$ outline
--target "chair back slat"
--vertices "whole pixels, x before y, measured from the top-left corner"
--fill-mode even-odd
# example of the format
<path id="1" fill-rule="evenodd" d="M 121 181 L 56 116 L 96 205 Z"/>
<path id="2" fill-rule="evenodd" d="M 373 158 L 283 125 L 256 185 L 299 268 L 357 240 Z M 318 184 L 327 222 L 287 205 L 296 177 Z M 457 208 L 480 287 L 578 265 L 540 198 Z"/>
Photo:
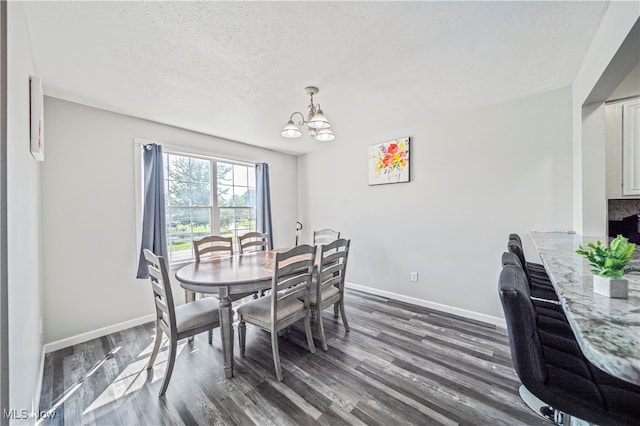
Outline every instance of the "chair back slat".
<path id="1" fill-rule="evenodd" d="M 256 251 L 259 249 L 265 249 L 266 245 L 267 244 L 263 241 L 245 241 L 242 245 L 242 251 L 245 252 L 252 251 L 252 250 Z"/>
<path id="2" fill-rule="evenodd" d="M 301 284 L 290 288 L 285 292 L 279 292 L 277 302 L 279 304 L 283 303 L 288 300 L 303 298 L 309 293 L 310 287 L 304 284 Z"/>
<path id="3" fill-rule="evenodd" d="M 301 273 L 297 273 L 293 275 L 290 274 L 285 277 L 281 277 L 278 281 L 275 288 L 276 291 L 280 291 L 288 289 L 295 287 L 306 286 L 307 282 L 307 276 L 308 272 L 306 271 Z"/>
<path id="4" fill-rule="evenodd" d="M 295 258 L 288 262 L 282 262 L 277 272 L 280 277 L 285 277 L 305 270 L 308 266 L 308 259 L 302 258 Z"/>
<path id="5" fill-rule="evenodd" d="M 238 237 L 239 241 L 239 245 L 238 243 L 240 253 L 243 253 L 260 250 L 269 250 L 270 246 L 269 241 L 269 237 L 267 234 L 258 232 L 250 232 Z"/>
<path id="6" fill-rule="evenodd" d="M 333 286 L 338 286 L 343 283 L 342 282 L 342 274 L 337 274 L 333 275 L 334 274 L 326 276 L 322 279 L 321 284 L 322 289 L 324 289 Z"/>
<path id="7" fill-rule="evenodd" d="M 322 253 L 323 262 L 321 270 L 322 271 L 323 277 L 329 275 L 334 275 L 341 272 L 345 267 L 345 260 L 344 249 L 340 250 L 339 252 L 337 248 L 331 248 Z"/>
<path id="8" fill-rule="evenodd" d="M 232 237 L 225 237 L 217 235 L 211 235 L 198 240 L 193 241 L 194 246 L 195 260 L 198 264 L 205 255 L 213 256 L 218 255 L 233 255 L 233 241 Z"/>
<path id="9" fill-rule="evenodd" d="M 170 323 L 167 322 L 170 315 L 169 308 L 166 302 L 166 294 L 163 284 L 162 286 L 163 279 L 161 270 L 157 268 L 154 264 L 148 263 L 148 269 L 154 295 L 154 302 L 156 309 L 156 318 L 163 323 L 163 329 L 170 329 Z"/>
<path id="10" fill-rule="evenodd" d="M 164 258 L 160 256 L 157 256 L 147 249 L 145 249 L 144 254 L 148 267 L 150 280 L 151 280 L 157 317 L 165 330 L 166 333 L 175 336 L 177 333 L 177 329 L 175 317 L 175 308 L 173 298 L 168 272 Z"/>
<path id="11" fill-rule="evenodd" d="M 304 297 L 304 293 L 309 291 L 311 282 L 309 279 L 309 257 L 299 255 L 290 259 L 292 263 L 286 263 L 289 261 L 283 261 L 283 265 L 278 269 L 277 284 L 274 289 L 279 294 L 278 302 L 282 302 L 290 298 Z M 283 290 L 287 290 L 286 294 L 281 294 Z"/>
<path id="12" fill-rule="evenodd" d="M 344 273 L 345 268 L 345 264 L 341 262 L 341 263 L 331 265 L 331 266 L 323 268 L 322 271 L 319 270 L 316 277 L 323 287 L 326 287 L 330 285 L 336 284 L 335 279 L 341 277 Z M 327 283 L 327 281 L 332 281 L 331 283 Z"/>
<path id="13" fill-rule="evenodd" d="M 159 269 L 154 265 L 149 264 L 148 266 L 148 270 L 152 284 L 153 284 L 158 287 L 156 291 L 161 291 L 164 296 L 164 288 L 161 283 L 163 278 L 162 275 L 162 271 Z"/>
<path id="14" fill-rule="evenodd" d="M 324 262 L 325 265 L 329 265 L 333 263 L 338 261 L 343 258 L 343 255 L 338 251 L 338 247 L 342 247 L 338 244 L 334 244 L 333 243 L 332 248 L 328 248 L 325 252 L 323 256 Z M 327 246 L 331 245 L 331 243 L 330 242 Z"/>
<path id="15" fill-rule="evenodd" d="M 162 298 L 156 297 L 155 302 L 157 317 L 163 323 L 164 327 L 168 327 L 170 329 L 171 325 L 170 320 L 171 315 L 170 315 L 168 306 Z"/>
<path id="16" fill-rule="evenodd" d="M 326 228 L 320 230 L 314 231 L 313 239 L 313 243 L 315 246 L 328 244 L 340 238 L 340 232 L 330 229 Z"/>

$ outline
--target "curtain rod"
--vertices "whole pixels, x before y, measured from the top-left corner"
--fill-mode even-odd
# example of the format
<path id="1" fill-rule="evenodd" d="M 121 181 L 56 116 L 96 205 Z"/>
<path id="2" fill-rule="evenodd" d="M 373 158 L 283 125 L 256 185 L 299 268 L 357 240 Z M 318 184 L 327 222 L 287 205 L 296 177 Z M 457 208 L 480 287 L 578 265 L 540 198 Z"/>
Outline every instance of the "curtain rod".
<path id="1" fill-rule="evenodd" d="M 181 146 L 159 143 L 159 142 L 138 138 L 134 138 L 134 144 L 141 147 L 150 144 L 156 144 L 160 145 L 170 153 L 188 156 L 197 156 L 218 161 L 227 162 L 231 162 L 240 165 L 249 165 L 254 166 L 259 163 L 269 164 L 268 162 L 262 161 L 252 161 L 244 159 L 228 158 L 210 154 L 198 148 L 188 148 Z"/>

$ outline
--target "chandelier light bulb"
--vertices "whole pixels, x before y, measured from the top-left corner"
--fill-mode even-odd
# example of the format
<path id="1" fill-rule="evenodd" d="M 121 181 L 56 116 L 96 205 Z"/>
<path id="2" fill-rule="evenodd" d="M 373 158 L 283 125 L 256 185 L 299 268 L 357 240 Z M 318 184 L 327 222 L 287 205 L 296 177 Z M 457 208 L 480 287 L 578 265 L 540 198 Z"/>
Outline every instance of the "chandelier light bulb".
<path id="1" fill-rule="evenodd" d="M 317 132 L 316 139 L 316 140 L 324 142 L 334 140 L 335 136 L 331 131 L 330 129 L 326 128 L 322 129 L 321 129 Z"/>
<path id="2" fill-rule="evenodd" d="M 292 120 L 289 120 L 287 124 L 283 129 L 281 134 L 285 137 L 290 138 L 295 138 L 300 137 L 302 133 L 294 123 Z"/>
<path id="3" fill-rule="evenodd" d="M 310 121 L 309 126 L 313 128 L 319 129 L 323 129 L 331 127 L 330 126 L 330 124 L 327 119 L 324 115 L 321 109 L 319 109 Z"/>

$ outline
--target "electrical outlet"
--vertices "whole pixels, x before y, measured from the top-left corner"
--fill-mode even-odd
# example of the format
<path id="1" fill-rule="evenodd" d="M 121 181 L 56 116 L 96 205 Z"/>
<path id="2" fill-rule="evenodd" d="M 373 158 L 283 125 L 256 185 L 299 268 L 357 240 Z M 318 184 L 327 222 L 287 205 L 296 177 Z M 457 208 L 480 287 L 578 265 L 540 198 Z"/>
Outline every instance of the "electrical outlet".
<path id="1" fill-rule="evenodd" d="M 411 272 L 410 277 L 411 281 L 414 282 L 418 282 L 418 272 Z"/>

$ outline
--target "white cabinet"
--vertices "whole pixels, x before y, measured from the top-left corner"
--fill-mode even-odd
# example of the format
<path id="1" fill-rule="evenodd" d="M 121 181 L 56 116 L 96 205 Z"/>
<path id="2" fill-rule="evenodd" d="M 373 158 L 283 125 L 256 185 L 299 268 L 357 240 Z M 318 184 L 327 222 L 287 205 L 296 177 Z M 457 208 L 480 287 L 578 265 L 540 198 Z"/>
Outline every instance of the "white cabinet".
<path id="1" fill-rule="evenodd" d="M 640 198 L 640 97 L 628 100 L 610 104 L 605 106 L 606 124 L 607 156 L 607 198 L 611 199 L 628 198 Z"/>
<path id="2" fill-rule="evenodd" d="M 640 99 L 635 100 L 622 103 L 622 169 L 623 173 L 622 196 L 633 195 L 640 196 Z"/>

